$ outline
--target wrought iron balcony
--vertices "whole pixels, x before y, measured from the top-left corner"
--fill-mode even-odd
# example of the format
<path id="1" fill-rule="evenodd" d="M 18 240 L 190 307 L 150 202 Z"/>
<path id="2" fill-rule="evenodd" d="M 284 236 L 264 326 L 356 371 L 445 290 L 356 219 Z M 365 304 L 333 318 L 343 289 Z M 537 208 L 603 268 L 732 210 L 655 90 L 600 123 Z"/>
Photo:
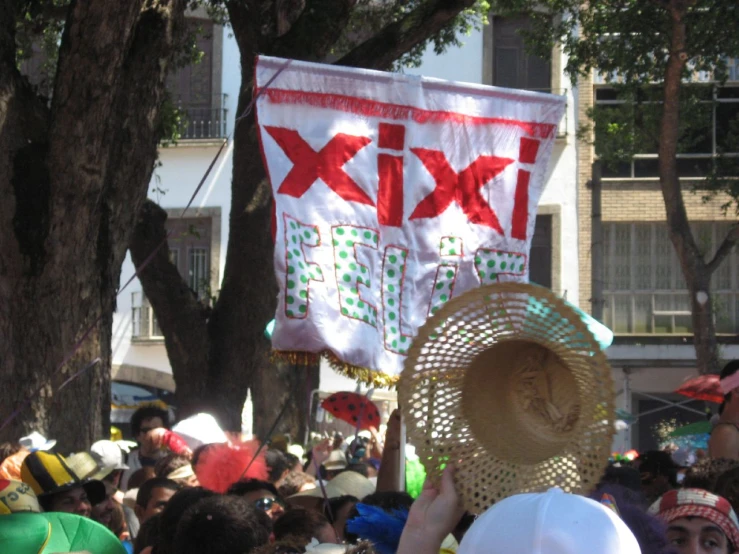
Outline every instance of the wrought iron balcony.
<path id="1" fill-rule="evenodd" d="M 178 106 L 182 116 L 182 123 L 180 129 L 180 138 L 183 140 L 192 140 L 215 139 L 225 138 L 227 134 L 227 109 L 223 108 L 210 108 L 196 107 L 185 105 Z"/>

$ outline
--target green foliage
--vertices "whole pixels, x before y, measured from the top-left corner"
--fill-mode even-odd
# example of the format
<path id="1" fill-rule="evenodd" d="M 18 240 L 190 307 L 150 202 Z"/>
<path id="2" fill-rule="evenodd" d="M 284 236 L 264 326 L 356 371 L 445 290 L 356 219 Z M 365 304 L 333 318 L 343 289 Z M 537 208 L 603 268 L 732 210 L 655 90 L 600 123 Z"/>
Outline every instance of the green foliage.
<path id="1" fill-rule="evenodd" d="M 161 146 L 167 147 L 171 145 L 176 145 L 181 137 L 182 131 L 186 126 L 187 122 L 185 113 L 177 107 L 172 100 L 171 95 L 168 94 L 159 112 L 159 133 L 161 137 Z"/>

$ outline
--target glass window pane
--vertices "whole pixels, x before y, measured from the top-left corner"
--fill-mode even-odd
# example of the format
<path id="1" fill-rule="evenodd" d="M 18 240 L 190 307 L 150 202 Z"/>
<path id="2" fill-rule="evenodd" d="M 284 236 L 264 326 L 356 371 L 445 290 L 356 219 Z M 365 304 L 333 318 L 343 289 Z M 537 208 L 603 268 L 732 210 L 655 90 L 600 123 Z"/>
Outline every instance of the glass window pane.
<path id="1" fill-rule="evenodd" d="M 659 175 L 658 159 L 638 159 L 634 161 L 634 176 L 637 178 L 651 178 L 660 176 Z"/>
<path id="2" fill-rule="evenodd" d="M 198 297 L 202 298 L 209 285 L 208 252 L 206 248 L 191 248 L 189 251 L 189 284 L 190 288 L 198 293 Z"/>
<path id="3" fill-rule="evenodd" d="M 614 290 L 631 290 L 631 224 L 614 224 L 614 255 L 613 282 Z"/>
<path id="4" fill-rule="evenodd" d="M 615 298 L 613 331 L 616 333 L 631 333 L 631 328 L 630 324 L 631 318 L 631 296 L 616 296 Z"/>
<path id="5" fill-rule="evenodd" d="M 716 323 L 716 331 L 719 333 L 733 333 L 734 329 L 733 319 L 735 311 L 733 294 L 712 293 L 712 297 L 714 313 L 714 319 Z"/>
<path id="6" fill-rule="evenodd" d="M 655 251 L 654 255 L 655 273 L 655 286 L 656 290 L 672 290 L 674 287 L 674 265 L 673 261 L 674 255 L 674 249 L 672 244 L 668 237 L 668 231 L 665 223 L 658 223 L 654 225 L 655 239 Z"/>
<path id="7" fill-rule="evenodd" d="M 635 282 L 633 287 L 637 290 L 652 290 L 652 270 L 653 256 L 651 250 L 652 224 L 637 224 L 633 227 L 635 232 L 634 273 Z"/>
<path id="8" fill-rule="evenodd" d="M 633 333 L 652 333 L 652 324 L 651 320 L 652 314 L 652 306 L 651 295 L 635 295 L 634 300 L 634 324 Z"/>
<path id="9" fill-rule="evenodd" d="M 721 102 L 716 106 L 716 138 L 718 151 L 735 153 L 739 152 L 739 102 L 725 103 Z"/>

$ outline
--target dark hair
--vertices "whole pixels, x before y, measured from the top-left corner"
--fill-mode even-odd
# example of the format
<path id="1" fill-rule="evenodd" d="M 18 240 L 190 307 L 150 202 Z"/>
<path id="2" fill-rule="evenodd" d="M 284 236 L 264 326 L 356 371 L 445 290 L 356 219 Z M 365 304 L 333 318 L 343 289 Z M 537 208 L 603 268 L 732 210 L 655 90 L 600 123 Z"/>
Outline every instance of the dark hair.
<path id="1" fill-rule="evenodd" d="M 359 498 L 349 495 L 345 495 L 334 498 L 328 500 L 328 504 L 324 503 L 322 508 L 324 515 L 332 525 L 335 523 L 336 514 L 346 505 L 350 503 L 359 503 Z"/>
<path id="2" fill-rule="evenodd" d="M 285 455 L 282 451 L 270 447 L 265 454 L 265 461 L 269 471 L 268 480 L 273 484 L 279 481 L 285 472 L 290 470 L 292 468 Z"/>
<path id="3" fill-rule="evenodd" d="M 315 483 L 315 478 L 312 476 L 301 471 L 290 471 L 287 475 L 278 489 L 279 494 L 284 498 L 287 498 L 298 493 L 303 486 L 309 483 Z"/>
<path id="4" fill-rule="evenodd" d="M 194 449 L 192 457 L 191 464 L 194 469 L 198 464 L 200 459 L 207 449 L 217 446 L 217 444 L 204 444 Z"/>
<path id="5" fill-rule="evenodd" d="M 178 524 L 186 510 L 201 500 L 217 496 L 218 494 L 202 487 L 189 487 L 178 490 L 171 498 L 160 515 L 160 526 L 161 544 L 165 546 L 160 547 L 159 552 L 174 552 L 171 547 L 177 528 Z"/>
<path id="6" fill-rule="evenodd" d="M 739 360 L 732 360 L 726 364 L 723 368 L 720 373 L 720 379 L 723 379 L 739 371 Z M 724 394 L 724 400 L 721 404 L 719 408 L 719 414 L 722 414 L 725 407 L 726 402 L 731 400 L 731 392 Z"/>
<path id="7" fill-rule="evenodd" d="M 7 458 L 21 451 L 24 447 L 20 443 L 16 442 L 4 442 L 0 444 L 0 464 Z"/>
<path id="8" fill-rule="evenodd" d="M 134 554 L 139 554 L 141 551 L 150 546 L 157 547 L 161 542 L 161 533 L 160 528 L 161 518 L 161 514 L 155 514 L 144 522 L 141 526 L 134 542 Z"/>
<path id="9" fill-rule="evenodd" d="M 126 531 L 126 522 L 123 507 L 119 502 L 112 502 L 112 510 L 111 521 L 108 528 L 118 537 L 120 538 L 122 534 Z"/>
<path id="10" fill-rule="evenodd" d="M 201 554 L 205 552 L 212 554 L 227 554 L 249 552 L 253 549 L 268 543 L 271 531 L 271 523 L 269 517 L 263 512 L 258 510 L 245 500 L 236 496 L 220 495 L 201 500 L 185 512 L 177 528 L 173 544 L 173 551 L 179 554 Z"/>
<path id="11" fill-rule="evenodd" d="M 636 492 L 642 492 L 640 474 L 636 468 L 629 466 L 619 466 L 609 465 L 606 469 L 604 474 L 601 478 L 600 482 L 598 486 L 609 484 L 620 485 Z"/>
<path id="12" fill-rule="evenodd" d="M 140 469 L 134 472 L 129 479 L 128 484 L 128 490 L 140 488 L 146 481 L 155 477 L 154 467 L 150 466 L 145 466 Z"/>
<path id="13" fill-rule="evenodd" d="M 685 488 L 698 488 L 711 492 L 715 492 L 717 481 L 721 475 L 730 470 L 739 467 L 739 461 L 726 458 L 707 458 L 697 462 L 687 470 L 682 485 Z"/>
<path id="14" fill-rule="evenodd" d="M 167 411 L 155 406 L 143 406 L 135 411 L 132 416 L 130 422 L 132 433 L 135 438 L 138 435 L 141 429 L 141 425 L 145 419 L 157 417 L 162 419 L 165 428 L 169 428 L 169 415 Z"/>
<path id="15" fill-rule="evenodd" d="M 649 514 L 640 506 L 634 504 L 630 501 L 635 497 L 634 492 L 620 485 L 606 484 L 590 495 L 590 499 L 600 502 L 604 494 L 610 494 L 615 501 L 621 518 L 637 539 L 642 554 L 663 554 L 667 546 L 666 529 L 666 524 L 658 518 Z"/>
<path id="16" fill-rule="evenodd" d="M 308 544 L 321 528 L 327 526 L 331 525 L 328 519 L 323 515 L 316 511 L 299 508 L 295 508 L 286 512 L 282 515 L 274 522 L 273 530 L 276 541 L 291 538 L 299 539 L 305 541 L 304 544 Z"/>
<path id="17" fill-rule="evenodd" d="M 243 496 L 251 492 L 266 490 L 272 493 L 278 498 L 280 497 L 279 493 L 273 484 L 268 482 L 255 479 L 247 479 L 238 481 L 229 487 L 226 494 L 238 496 Z"/>
<path id="18" fill-rule="evenodd" d="M 144 508 L 148 506 L 150 500 L 154 489 L 158 488 L 162 488 L 174 491 L 180 490 L 181 485 L 174 481 L 166 478 L 156 477 L 147 481 L 139 488 L 136 499 L 136 504 Z"/>
<path id="19" fill-rule="evenodd" d="M 304 542 L 291 538 L 280 541 L 276 541 L 254 549 L 251 554 L 304 554 L 306 547 Z"/>
<path id="20" fill-rule="evenodd" d="M 154 467 L 154 470 L 156 477 L 166 478 L 172 472 L 182 467 L 189 465 L 191 461 L 185 456 L 180 454 L 170 453 L 164 457 L 157 461 Z"/>
<path id="21" fill-rule="evenodd" d="M 674 461 L 668 452 L 655 450 L 648 451 L 639 457 L 640 462 L 639 469 L 639 473 L 651 473 L 654 477 L 661 476 L 666 477 L 669 483 L 673 488 L 677 486 L 677 471 L 679 467 Z"/>
<path id="22" fill-rule="evenodd" d="M 368 478 L 369 476 L 368 465 L 364 462 L 359 462 L 355 463 L 350 463 L 344 471 L 350 471 L 358 473 Z"/>
<path id="23" fill-rule="evenodd" d="M 285 457 L 287 461 L 289 467 L 291 471 L 298 463 L 301 463 L 299 457 L 289 452 L 282 453 Z"/>
<path id="24" fill-rule="evenodd" d="M 714 490 L 715 494 L 724 498 L 730 503 L 735 512 L 739 512 L 739 466 L 736 466 L 718 476 L 716 480 Z"/>

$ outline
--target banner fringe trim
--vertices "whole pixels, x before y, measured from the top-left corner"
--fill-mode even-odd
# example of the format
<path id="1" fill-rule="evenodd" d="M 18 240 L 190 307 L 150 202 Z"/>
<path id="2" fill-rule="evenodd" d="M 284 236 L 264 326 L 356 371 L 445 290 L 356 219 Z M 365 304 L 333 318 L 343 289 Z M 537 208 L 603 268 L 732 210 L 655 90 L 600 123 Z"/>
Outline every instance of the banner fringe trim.
<path id="1" fill-rule="evenodd" d="M 377 387 L 387 388 L 395 386 L 399 380 L 399 376 L 390 375 L 377 371 L 347 363 L 338 358 L 333 352 L 327 350 L 320 353 L 315 353 L 299 351 L 289 351 L 273 350 L 270 357 L 272 361 L 280 361 L 295 365 L 313 365 L 319 363 L 321 357 L 325 358 L 332 369 L 338 373 L 356 381 L 365 384 Z"/>

